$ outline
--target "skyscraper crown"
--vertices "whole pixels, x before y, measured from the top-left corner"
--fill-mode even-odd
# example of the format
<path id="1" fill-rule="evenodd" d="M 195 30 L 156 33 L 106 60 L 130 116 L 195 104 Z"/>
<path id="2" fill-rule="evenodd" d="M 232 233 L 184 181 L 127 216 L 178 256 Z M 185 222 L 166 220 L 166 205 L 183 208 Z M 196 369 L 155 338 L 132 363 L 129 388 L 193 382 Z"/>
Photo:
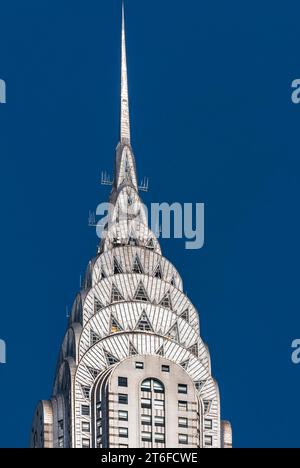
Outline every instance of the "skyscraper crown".
<path id="1" fill-rule="evenodd" d="M 108 220 L 97 256 L 89 263 L 84 283 L 74 302 L 66 333 L 60 350 L 52 398 L 39 403 L 34 418 L 31 437 L 31 447 L 118 448 L 205 448 L 231 446 L 231 428 L 229 423 L 222 424 L 220 416 L 220 401 L 218 387 L 212 376 L 209 351 L 201 338 L 198 312 L 183 291 L 183 283 L 178 271 L 161 253 L 159 242 L 149 228 L 139 195 L 134 155 L 131 147 L 124 11 L 122 7 L 121 76 L 121 111 L 120 140 L 116 152 L 114 181 L 110 198 L 111 206 Z"/>

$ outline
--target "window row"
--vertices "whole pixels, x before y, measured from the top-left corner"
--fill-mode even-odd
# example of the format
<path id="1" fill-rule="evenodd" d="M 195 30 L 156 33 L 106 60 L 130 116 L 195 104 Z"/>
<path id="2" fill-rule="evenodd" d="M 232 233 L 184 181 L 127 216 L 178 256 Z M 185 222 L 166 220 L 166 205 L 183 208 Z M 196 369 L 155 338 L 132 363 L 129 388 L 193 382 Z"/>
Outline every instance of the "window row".
<path id="1" fill-rule="evenodd" d="M 141 419 L 142 425 L 147 425 L 152 426 L 152 415 L 142 414 Z M 154 421 L 154 425 L 158 427 L 165 427 L 165 418 L 160 416 L 155 416 Z M 188 418 L 182 417 L 178 417 L 178 426 L 182 428 L 189 428 L 188 422 Z M 128 411 L 120 410 L 118 412 L 118 417 L 119 421 L 128 421 Z M 212 425 L 212 419 L 205 419 L 204 426 L 205 430 L 212 430 L 213 426 Z M 143 399 L 142 404 L 142 408 L 147 409 L 151 408 L 151 401 Z M 164 402 L 157 400 L 155 403 L 155 409 L 160 410 L 164 408 Z M 83 432 L 89 432 L 90 428 L 88 423 L 83 423 Z"/>
<path id="2" fill-rule="evenodd" d="M 141 398 L 141 405 L 142 409 L 151 409 L 152 407 L 152 399 L 148 398 Z M 165 406 L 165 404 L 164 400 L 154 399 L 153 403 L 154 409 L 159 410 L 163 410 Z"/>
<path id="3" fill-rule="evenodd" d="M 141 417 L 141 421 L 142 425 L 147 426 L 152 426 L 152 416 L 150 415 L 142 414 Z M 165 418 L 160 416 L 155 416 L 154 419 L 154 425 L 157 427 L 164 427 L 165 425 Z"/>
<path id="4" fill-rule="evenodd" d="M 178 440 L 179 444 L 185 445 L 189 443 L 189 439 L 187 434 L 179 434 Z M 207 447 L 212 447 L 213 445 L 213 440 L 212 436 L 205 436 L 205 440 L 204 440 L 206 448 Z"/>
<path id="5" fill-rule="evenodd" d="M 134 301 L 151 303 L 151 299 L 149 297 L 143 282 L 140 282 L 132 299 Z M 125 298 L 116 285 L 113 282 L 111 292 L 111 303 L 124 302 Z M 161 299 L 158 304 L 165 308 L 173 310 L 171 296 L 170 292 L 167 292 Z M 94 312 L 96 313 L 103 309 L 104 305 L 97 299 L 95 297 L 94 306 Z M 182 316 L 184 318 L 183 313 Z M 188 311 L 185 312 L 188 313 Z"/>
<path id="6" fill-rule="evenodd" d="M 157 393 L 164 393 L 164 387 L 162 383 L 157 380 L 153 380 L 153 390 L 151 387 L 151 379 L 146 379 L 142 384 L 141 388 L 142 392 L 151 392 L 152 390 Z M 127 388 L 128 386 L 128 378 L 126 377 L 118 377 L 118 386 Z M 182 394 L 187 395 L 188 390 L 188 386 L 184 384 L 178 384 L 178 393 Z M 138 368 L 140 369 L 144 368 L 142 366 L 143 363 L 138 363 L 137 361 Z M 169 366 L 162 366 L 162 371 L 164 367 L 168 367 L 168 373 L 170 370 Z"/>
<path id="7" fill-rule="evenodd" d="M 187 445 L 189 442 L 189 438 L 187 434 L 179 434 L 178 439 L 178 443 L 182 445 Z M 142 431 L 142 442 L 152 442 L 152 432 Z M 154 441 L 157 443 L 165 443 L 165 434 L 161 433 L 154 433 Z M 120 438 L 124 438 L 128 439 L 128 428 L 119 428 L 119 432 L 118 434 Z M 213 437 L 206 435 L 204 441 L 206 447 L 213 447 Z M 82 439 L 82 448 L 90 448 L 90 439 Z M 59 440 L 59 447 L 63 447 L 63 440 L 61 437 Z M 128 448 L 128 445 L 120 444 L 119 447 L 122 448 Z"/>
<path id="8" fill-rule="evenodd" d="M 147 242 L 145 246 L 144 243 L 145 242 L 140 242 L 140 240 L 132 235 L 128 239 L 124 240 L 120 238 L 115 237 L 112 241 L 114 247 L 129 246 L 127 245 L 134 246 L 140 246 L 144 247 L 144 245 L 148 250 L 154 251 L 155 247 L 154 239 L 150 238 Z"/>
<path id="9" fill-rule="evenodd" d="M 135 368 L 141 370 L 145 369 L 144 368 L 144 363 L 142 362 L 136 362 L 135 364 Z M 170 371 L 170 366 L 166 365 L 162 365 L 161 367 L 161 371 L 167 373 L 171 372 Z"/>
<path id="10" fill-rule="evenodd" d="M 187 434 L 179 434 L 178 439 L 178 443 L 182 445 L 187 445 L 189 442 L 189 438 Z M 142 431 L 142 442 L 152 442 L 152 432 Z M 165 443 L 165 434 L 161 433 L 154 433 L 154 439 L 156 443 Z M 120 427 L 118 434 L 120 438 L 124 438 L 128 439 L 128 428 L 124 428 Z M 206 435 L 204 441 L 206 447 L 213 447 L 213 437 Z M 90 448 L 90 439 L 84 438 L 82 441 L 82 448 Z M 59 438 L 59 448 L 63 447 L 63 438 Z M 128 445 L 121 444 L 119 448 L 128 448 Z"/>
<path id="11" fill-rule="evenodd" d="M 153 436 L 152 432 L 142 431 L 142 441 L 145 442 L 152 442 Z M 154 436 L 154 441 L 157 443 L 165 443 L 165 434 L 161 433 L 155 433 Z"/>
<path id="12" fill-rule="evenodd" d="M 145 271 L 138 255 L 136 255 L 133 262 L 131 270 L 129 271 L 123 268 L 123 267 L 119 260 L 115 257 L 114 256 L 113 263 L 113 269 L 114 275 L 126 273 L 143 274 L 144 276 L 145 272 Z M 160 264 L 158 264 L 152 273 L 153 278 L 163 279 L 163 273 L 162 268 Z M 103 279 L 107 278 L 107 275 L 102 266 L 101 273 L 101 279 Z M 176 286 L 176 281 L 175 276 L 174 274 L 170 280 L 171 285 Z"/>
<path id="13" fill-rule="evenodd" d="M 164 409 L 165 404 L 164 400 L 156 399 L 153 400 L 150 398 L 141 397 L 141 407 L 144 409 L 151 409 L 152 407 L 152 400 L 154 405 L 155 409 Z M 128 405 L 128 394 L 118 394 L 118 403 L 124 405 Z M 182 411 L 188 411 L 188 402 L 186 401 L 178 401 L 178 409 Z"/>
<path id="14" fill-rule="evenodd" d="M 134 330 L 138 331 L 154 332 L 154 328 L 150 320 L 147 315 L 146 311 L 144 310 L 138 320 L 135 326 L 134 325 Z M 114 334 L 122 332 L 131 329 L 131 327 L 127 325 L 126 327 L 122 326 L 115 316 L 111 313 L 109 328 L 109 334 Z M 180 342 L 180 336 L 179 329 L 177 321 L 165 335 L 166 337 L 171 339 L 174 341 Z M 90 331 L 90 346 L 93 346 L 98 343 L 101 339 L 101 335 L 97 333 L 92 329 Z M 187 350 L 196 356 L 198 356 L 198 345 L 196 344 L 191 347 Z M 157 354 L 163 356 L 164 354 L 164 349 L 162 345 L 158 351 L 157 349 Z M 138 354 L 136 348 L 130 343 L 131 350 L 132 350 L 131 354 Z M 182 367 L 187 368 L 189 361 L 184 361 L 186 362 L 181 363 Z M 163 366 L 162 370 L 166 372 L 170 372 L 168 366 Z M 97 370 L 96 373 L 100 373 Z"/>

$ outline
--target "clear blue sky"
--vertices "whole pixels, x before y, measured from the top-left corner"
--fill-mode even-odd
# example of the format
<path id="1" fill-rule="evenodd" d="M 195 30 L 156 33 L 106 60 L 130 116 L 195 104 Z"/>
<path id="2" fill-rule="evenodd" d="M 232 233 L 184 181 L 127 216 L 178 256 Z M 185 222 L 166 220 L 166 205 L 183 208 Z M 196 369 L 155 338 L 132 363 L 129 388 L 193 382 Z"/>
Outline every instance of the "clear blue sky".
<path id="1" fill-rule="evenodd" d="M 152 187 L 144 201 L 201 202 L 206 203 L 206 243 L 204 249 L 194 252 L 184 250 L 184 241 L 163 241 L 163 253 L 177 266 L 183 277 L 186 291 L 200 312 L 202 336 L 210 347 L 214 375 L 220 384 L 223 417 L 232 420 L 235 447 L 299 447 L 300 402 L 299 398 L 300 366 L 292 365 L 290 345 L 293 339 L 300 338 L 299 245 L 300 153 L 299 149 L 300 107 L 290 103 L 290 83 L 300 76 L 299 35 L 300 2 L 223 1 L 127 0 L 127 34 L 133 142 L 140 176 L 148 175 Z M 87 228 L 88 210 L 107 200 L 108 190 L 97 183 L 102 169 L 112 170 L 115 147 L 118 141 L 120 26 L 120 0 L 2 0 L 0 4 L 0 77 L 7 81 L 7 104 L 0 107 L 1 292 L 0 338 L 7 340 L 8 364 L 0 367 L 0 447 L 27 446 L 33 410 L 38 400 L 50 396 L 58 351 L 66 326 L 65 307 L 71 304 L 79 286 L 79 278 L 96 249 L 97 241 L 94 230 Z"/>

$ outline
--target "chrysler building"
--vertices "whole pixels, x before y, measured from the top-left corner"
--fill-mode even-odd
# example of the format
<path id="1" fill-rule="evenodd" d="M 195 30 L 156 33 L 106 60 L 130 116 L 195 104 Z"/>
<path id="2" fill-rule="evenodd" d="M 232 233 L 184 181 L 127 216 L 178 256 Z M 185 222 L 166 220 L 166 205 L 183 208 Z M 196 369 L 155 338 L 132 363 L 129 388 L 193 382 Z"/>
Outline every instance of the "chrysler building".
<path id="1" fill-rule="evenodd" d="M 177 270 L 162 254 L 158 239 L 149 228 L 140 198 L 135 159 L 131 143 L 124 12 L 122 8 L 120 141 L 116 149 L 114 179 L 109 201 L 111 207 L 96 257 L 89 262 L 82 287 L 75 300 L 59 355 L 51 399 L 38 404 L 34 415 L 30 447 L 48 448 L 231 448 L 232 440 L 230 423 L 221 420 L 220 397 L 217 383 L 212 376 L 209 350 L 201 338 L 198 312 L 183 291 L 183 282 Z"/>

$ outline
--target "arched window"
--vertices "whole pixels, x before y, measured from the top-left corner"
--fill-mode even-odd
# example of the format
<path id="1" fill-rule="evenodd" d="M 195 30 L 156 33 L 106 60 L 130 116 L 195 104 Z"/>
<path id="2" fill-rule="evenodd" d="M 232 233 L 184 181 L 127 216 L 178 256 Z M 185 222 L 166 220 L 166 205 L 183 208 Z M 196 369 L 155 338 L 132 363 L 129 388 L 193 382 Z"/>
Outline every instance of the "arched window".
<path id="1" fill-rule="evenodd" d="M 157 448 L 161 448 L 165 447 L 166 438 L 165 423 L 165 389 L 163 383 L 157 379 L 149 378 L 142 382 L 140 389 L 140 400 L 141 412 L 140 410 L 141 418 L 141 446 L 147 448 L 153 447 Z"/>

